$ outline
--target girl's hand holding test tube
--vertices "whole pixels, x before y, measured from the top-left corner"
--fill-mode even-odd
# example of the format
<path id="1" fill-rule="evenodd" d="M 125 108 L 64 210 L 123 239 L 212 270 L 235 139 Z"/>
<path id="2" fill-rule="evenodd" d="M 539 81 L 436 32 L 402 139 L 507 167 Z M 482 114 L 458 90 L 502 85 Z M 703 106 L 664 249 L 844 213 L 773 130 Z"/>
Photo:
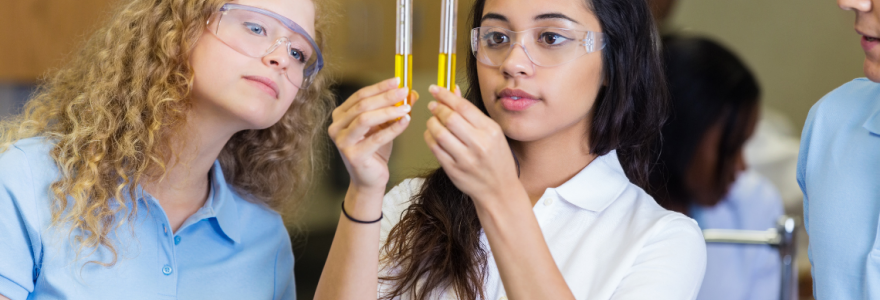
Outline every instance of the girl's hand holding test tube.
<path id="1" fill-rule="evenodd" d="M 509 145 L 503 131 L 498 124 L 468 100 L 461 97 L 460 87 L 456 86 L 455 93 L 432 84 L 428 91 L 439 101 L 429 103 L 428 107 L 433 115 L 428 121 L 424 136 L 426 143 L 456 187 L 473 198 L 478 210 L 483 209 L 495 203 L 502 203 L 503 196 L 509 193 L 525 195 L 525 191 L 517 177 L 516 165 Z"/>
<path id="2" fill-rule="evenodd" d="M 351 177 L 351 188 L 373 191 L 384 192 L 389 176 L 387 164 L 391 153 L 393 139 L 403 132 L 410 122 L 410 105 L 395 106 L 395 104 L 407 98 L 408 88 L 398 88 L 400 78 L 392 78 L 359 90 L 333 111 L 332 116 L 332 123 L 329 127 L 328 131 L 331 138 L 339 150 L 346 167 Z M 409 96 L 409 103 L 413 103 L 418 100 L 418 93 L 413 91 Z"/>

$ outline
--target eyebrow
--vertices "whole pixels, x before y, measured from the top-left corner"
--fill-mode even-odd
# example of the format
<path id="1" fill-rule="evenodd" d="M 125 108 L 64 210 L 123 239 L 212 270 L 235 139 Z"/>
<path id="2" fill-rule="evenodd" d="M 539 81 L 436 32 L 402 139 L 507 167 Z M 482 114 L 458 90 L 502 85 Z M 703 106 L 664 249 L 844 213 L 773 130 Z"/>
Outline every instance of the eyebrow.
<path id="1" fill-rule="evenodd" d="M 562 19 L 570 21 L 580 25 L 580 23 L 573 19 L 561 13 L 544 13 L 546 14 L 542 14 L 535 17 L 534 20 L 539 21 L 537 20 L 558 19 Z"/>
<path id="2" fill-rule="evenodd" d="M 580 23 L 573 19 L 561 13 L 546 13 L 537 16 L 533 19 L 536 21 L 554 19 L 561 19 L 573 22 L 574 23 L 580 25 Z M 504 22 L 509 23 L 509 21 L 505 16 L 495 13 L 488 13 L 482 17 L 481 22 L 488 20 L 496 20 Z"/>
<path id="3" fill-rule="evenodd" d="M 488 13 L 482 17 L 481 22 L 483 22 L 487 20 L 498 20 L 504 22 L 509 22 L 509 21 L 505 16 L 495 13 Z"/>

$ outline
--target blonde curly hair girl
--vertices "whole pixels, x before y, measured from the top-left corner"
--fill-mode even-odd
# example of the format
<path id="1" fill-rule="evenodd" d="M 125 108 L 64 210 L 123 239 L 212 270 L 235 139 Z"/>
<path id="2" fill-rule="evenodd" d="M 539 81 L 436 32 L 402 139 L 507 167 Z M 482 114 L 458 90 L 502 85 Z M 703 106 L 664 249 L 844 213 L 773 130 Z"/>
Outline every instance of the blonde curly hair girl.
<path id="1" fill-rule="evenodd" d="M 201 38 L 213 37 L 205 34 L 208 21 L 228 0 L 132 0 L 122 5 L 107 24 L 94 33 L 65 66 L 46 79 L 20 115 L 0 123 L 0 155 L 22 139 L 40 137 L 52 143 L 50 154 L 61 176 L 51 184 L 51 225 L 66 228 L 77 247 L 77 258 L 85 250 L 109 249 L 113 259 L 95 262 L 108 267 L 117 263 L 116 245 L 112 237 L 121 224 L 134 221 L 138 213 L 135 187 L 163 180 L 169 167 L 188 163 L 180 149 L 193 149 L 186 142 L 199 138 L 187 127 L 189 114 L 195 106 L 193 90 L 196 76 L 193 64 L 193 52 Z M 278 121 L 265 128 L 252 128 L 234 133 L 219 153 L 217 159 L 228 184 L 247 201 L 264 205 L 279 212 L 289 211 L 306 190 L 317 163 L 319 140 L 333 101 L 328 88 L 330 81 L 324 73 L 319 73 L 307 88 L 298 90 L 294 99 Z M 323 6 L 319 1 L 302 0 L 285 3 L 269 0 L 254 1 L 257 5 L 275 8 L 296 5 L 319 12 Z M 314 29 L 315 43 L 323 49 L 322 19 L 311 14 Z"/>

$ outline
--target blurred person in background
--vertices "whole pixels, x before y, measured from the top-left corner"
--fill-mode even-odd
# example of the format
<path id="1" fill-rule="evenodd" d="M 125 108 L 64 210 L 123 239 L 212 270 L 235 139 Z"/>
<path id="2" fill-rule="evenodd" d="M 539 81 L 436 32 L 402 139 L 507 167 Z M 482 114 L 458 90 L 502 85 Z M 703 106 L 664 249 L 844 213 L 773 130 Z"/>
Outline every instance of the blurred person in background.
<path id="1" fill-rule="evenodd" d="M 880 0 L 837 0 L 839 8 L 855 12 L 855 31 L 860 37 L 865 56 L 863 67 L 866 78 L 859 78 L 845 84 L 826 95 L 811 108 L 803 129 L 797 172 L 797 180 L 804 194 L 804 224 L 810 239 L 808 253 L 812 268 L 814 298 L 819 299 L 880 299 Z"/>
<path id="2" fill-rule="evenodd" d="M 695 219 L 702 229 L 764 230 L 775 227 L 776 221 L 783 213 L 782 201 L 778 192 L 769 180 L 747 168 L 743 153 L 745 144 L 754 131 L 759 113 L 760 89 L 753 75 L 737 56 L 713 40 L 698 37 L 668 36 L 662 39 L 671 99 L 671 114 L 662 131 L 663 143 L 659 164 L 652 171 L 651 180 L 657 202 L 669 209 L 681 212 Z M 780 286 L 780 264 L 778 254 L 774 248 L 757 245 L 709 244 L 707 248 L 707 269 L 698 299 L 714 300 L 729 299 L 751 300 L 758 299 L 778 299 Z"/>
<path id="3" fill-rule="evenodd" d="M 26 106 L 22 114 L 0 123 L 0 299 L 292 299 L 296 297 L 290 239 L 280 213 L 297 204 L 308 186 L 317 158 L 315 149 L 333 101 L 327 88 L 328 82 L 319 72 L 324 64 L 319 45 L 322 40 L 319 4 L 309 0 L 243 0 L 232 3 L 220 0 L 134 0 L 120 3 L 113 17 L 87 41 L 68 63 L 49 77 Z"/>

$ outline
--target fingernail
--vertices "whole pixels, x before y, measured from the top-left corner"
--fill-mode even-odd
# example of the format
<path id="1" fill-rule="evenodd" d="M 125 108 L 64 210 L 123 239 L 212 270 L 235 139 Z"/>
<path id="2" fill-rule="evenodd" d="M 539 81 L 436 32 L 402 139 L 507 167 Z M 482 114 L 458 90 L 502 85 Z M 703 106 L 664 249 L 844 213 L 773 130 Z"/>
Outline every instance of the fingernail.
<path id="1" fill-rule="evenodd" d="M 437 103 L 436 101 L 433 101 L 428 104 L 428 109 L 432 111 L 433 111 L 435 107 L 436 109 Z"/>
<path id="2" fill-rule="evenodd" d="M 401 79 L 399 77 L 395 77 L 391 84 L 394 86 L 399 86 L 400 82 Z"/>
<path id="3" fill-rule="evenodd" d="M 406 96 L 408 92 L 408 89 L 406 88 L 401 88 L 397 90 L 397 94 L 398 98 L 401 98 Z"/>
<path id="4" fill-rule="evenodd" d="M 433 93 L 435 93 L 439 91 L 439 87 L 433 84 L 429 86 L 429 91 Z"/>
<path id="5" fill-rule="evenodd" d="M 406 114 L 408 115 L 404 115 L 402 119 L 401 118 L 402 122 L 409 122 L 411 119 L 410 115 Z"/>
<path id="6" fill-rule="evenodd" d="M 398 110 L 403 113 L 410 112 L 411 110 L 411 106 L 407 104 L 405 104 L 403 105 L 398 107 Z"/>

